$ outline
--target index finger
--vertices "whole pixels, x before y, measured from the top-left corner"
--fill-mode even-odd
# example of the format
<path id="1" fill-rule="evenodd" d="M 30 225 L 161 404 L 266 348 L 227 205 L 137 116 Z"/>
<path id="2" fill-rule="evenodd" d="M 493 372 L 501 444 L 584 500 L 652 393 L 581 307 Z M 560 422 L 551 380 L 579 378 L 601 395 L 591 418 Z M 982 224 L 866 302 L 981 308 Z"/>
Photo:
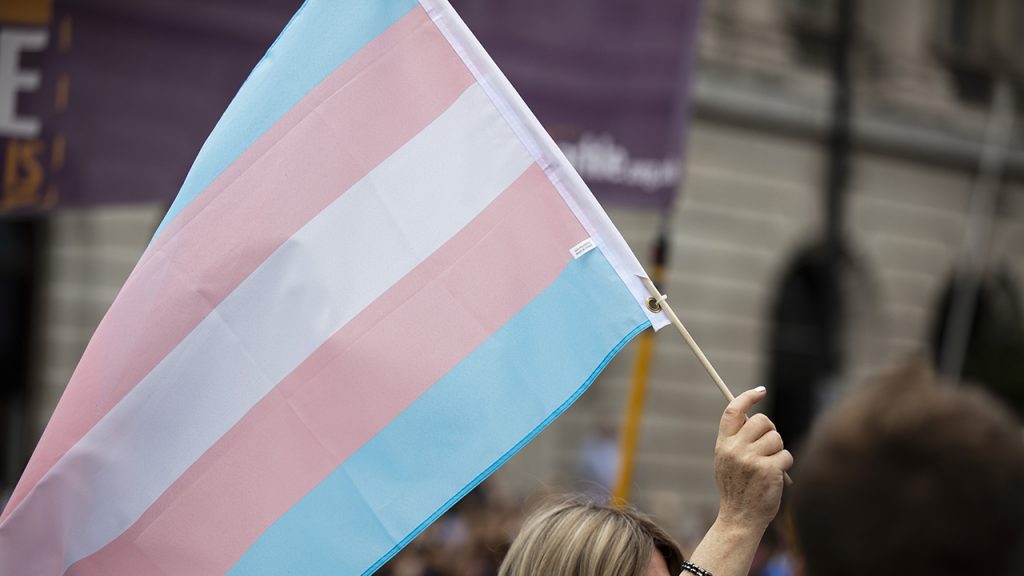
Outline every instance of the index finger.
<path id="1" fill-rule="evenodd" d="M 728 404 L 722 416 L 720 423 L 720 436 L 731 436 L 737 433 L 745 423 L 747 418 L 746 414 L 754 405 L 766 396 L 766 390 L 764 386 L 760 386 L 741 394 Z"/>

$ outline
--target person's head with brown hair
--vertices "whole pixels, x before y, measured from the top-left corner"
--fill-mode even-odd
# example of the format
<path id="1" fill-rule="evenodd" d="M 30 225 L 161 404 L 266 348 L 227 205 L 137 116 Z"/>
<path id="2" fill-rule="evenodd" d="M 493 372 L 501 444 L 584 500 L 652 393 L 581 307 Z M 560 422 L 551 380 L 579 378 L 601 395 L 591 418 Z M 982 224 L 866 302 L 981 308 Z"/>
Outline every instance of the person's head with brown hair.
<path id="1" fill-rule="evenodd" d="M 1024 433 L 1010 413 L 980 390 L 942 384 L 922 365 L 914 364 L 855 391 L 820 419 L 799 459 L 791 507 L 806 576 L 893 575 L 968 573 L 995 576 L 1021 576 L 1024 572 Z"/>
<path id="2" fill-rule="evenodd" d="M 667 533 L 647 518 L 632 510 L 615 508 L 590 503 L 572 502 L 542 509 L 527 519 L 519 535 L 513 543 L 499 571 L 499 576 L 531 576 L 548 575 L 571 576 L 648 576 L 667 574 L 667 567 L 677 570 L 683 560 L 679 547 Z"/>

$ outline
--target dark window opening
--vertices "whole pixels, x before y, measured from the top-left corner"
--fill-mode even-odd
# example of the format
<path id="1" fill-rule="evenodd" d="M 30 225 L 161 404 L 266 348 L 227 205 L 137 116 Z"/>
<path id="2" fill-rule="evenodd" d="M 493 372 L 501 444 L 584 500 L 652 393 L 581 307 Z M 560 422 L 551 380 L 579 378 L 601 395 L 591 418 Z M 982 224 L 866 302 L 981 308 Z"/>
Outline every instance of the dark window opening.
<path id="1" fill-rule="evenodd" d="M 771 401 L 769 412 L 780 433 L 792 449 L 798 449 L 829 389 L 828 379 L 834 376 L 829 365 L 827 307 L 840 300 L 828 297 L 828 292 L 835 284 L 827 281 L 831 267 L 827 265 L 825 250 L 819 246 L 810 249 L 798 256 L 782 278 L 772 312 L 768 343 L 769 359 L 768 384 Z"/>
<path id="2" fill-rule="evenodd" d="M 946 65 L 951 85 L 958 99 L 968 104 L 984 107 L 990 103 L 994 92 L 999 63 L 998 17 L 1001 7 L 995 1 L 959 0 L 945 0 L 940 6 L 937 48 L 939 57 Z"/>
<path id="3" fill-rule="evenodd" d="M 968 332 L 967 347 L 960 379 L 978 384 L 1005 402 L 1024 420 L 1024 323 L 1022 319 L 1021 309 L 1014 283 L 1008 273 L 1000 272 L 981 283 L 974 304 L 974 315 Z M 948 282 L 938 302 L 930 336 L 930 349 L 937 364 L 941 364 L 941 354 L 956 285 L 955 279 Z"/>
<path id="4" fill-rule="evenodd" d="M 788 19 L 790 31 L 793 36 L 796 57 L 801 64 L 817 68 L 827 68 L 831 61 L 836 32 L 835 11 L 836 0 L 790 0 L 788 4 Z"/>
<path id="5" fill-rule="evenodd" d="M 33 303 L 36 250 L 39 225 L 32 221 L 0 221 L 0 497 L 13 487 L 25 466 L 30 449 L 27 418 L 29 395 L 30 332 Z"/>

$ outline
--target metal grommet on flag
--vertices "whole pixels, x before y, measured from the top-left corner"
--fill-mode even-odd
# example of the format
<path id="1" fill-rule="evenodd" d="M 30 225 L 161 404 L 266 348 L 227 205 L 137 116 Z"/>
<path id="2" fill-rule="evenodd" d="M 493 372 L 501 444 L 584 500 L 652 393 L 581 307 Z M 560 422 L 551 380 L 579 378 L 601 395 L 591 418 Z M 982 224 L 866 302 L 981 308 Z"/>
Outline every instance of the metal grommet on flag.
<path id="1" fill-rule="evenodd" d="M 667 295 L 661 294 L 660 297 L 649 297 L 647 300 L 647 306 L 648 310 L 654 313 L 660 313 L 663 309 L 663 305 L 668 299 Z"/>

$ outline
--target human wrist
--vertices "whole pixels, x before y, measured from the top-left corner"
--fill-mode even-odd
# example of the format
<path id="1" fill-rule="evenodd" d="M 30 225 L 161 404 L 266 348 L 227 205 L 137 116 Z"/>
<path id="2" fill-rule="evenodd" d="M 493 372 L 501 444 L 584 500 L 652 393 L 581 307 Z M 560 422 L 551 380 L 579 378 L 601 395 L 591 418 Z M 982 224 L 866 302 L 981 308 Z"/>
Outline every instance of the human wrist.
<path id="1" fill-rule="evenodd" d="M 766 527 L 751 523 L 739 517 L 720 514 L 691 556 L 690 561 L 717 576 L 747 576 L 752 560 Z"/>
<path id="2" fill-rule="evenodd" d="M 759 539 L 767 529 L 773 518 L 763 514 L 755 513 L 749 509 L 726 505 L 720 507 L 714 523 L 724 532 L 741 537 L 746 537 L 754 535 Z"/>
<path id="3" fill-rule="evenodd" d="M 739 515 L 732 515 L 725 513 L 719 513 L 711 527 L 708 533 L 713 534 L 716 539 L 726 544 L 736 546 L 751 543 L 755 544 L 759 542 L 767 528 L 767 523 L 757 522 Z"/>

